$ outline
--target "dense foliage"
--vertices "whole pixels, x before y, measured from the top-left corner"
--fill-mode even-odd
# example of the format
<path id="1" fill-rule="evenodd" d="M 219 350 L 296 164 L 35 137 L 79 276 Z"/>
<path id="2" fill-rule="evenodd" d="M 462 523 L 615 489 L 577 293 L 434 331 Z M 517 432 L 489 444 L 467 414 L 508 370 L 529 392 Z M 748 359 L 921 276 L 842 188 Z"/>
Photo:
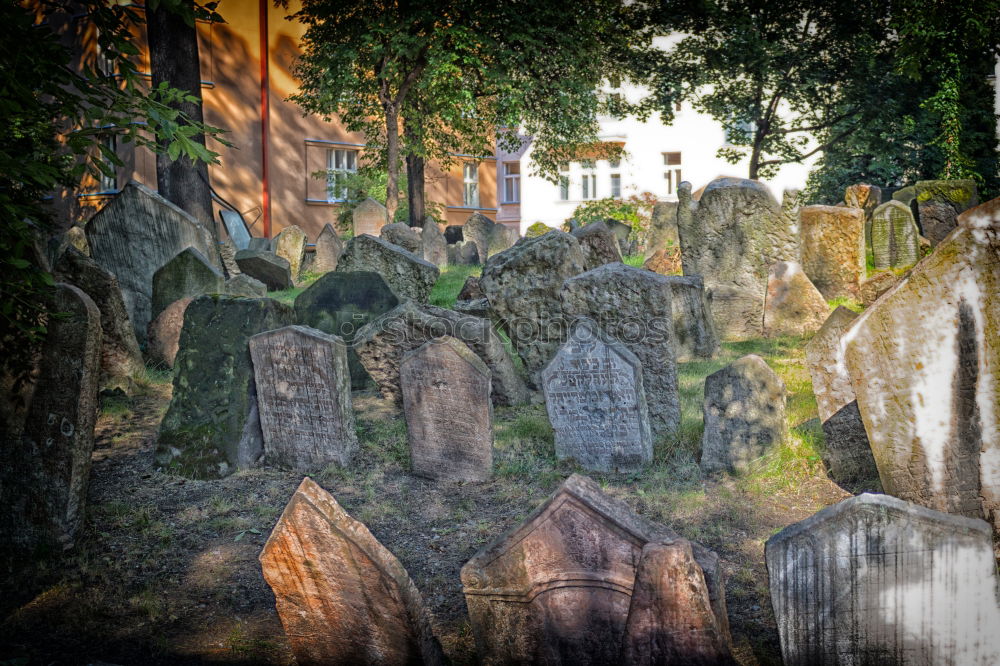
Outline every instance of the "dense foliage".
<path id="1" fill-rule="evenodd" d="M 633 237 L 641 236 L 647 232 L 652 218 L 653 207 L 657 201 L 656 196 L 644 191 L 641 195 L 632 195 L 625 199 L 607 198 L 584 202 L 577 206 L 572 217 L 579 225 L 584 226 L 593 222 L 604 221 L 611 219 L 621 222 L 631 227 Z"/>

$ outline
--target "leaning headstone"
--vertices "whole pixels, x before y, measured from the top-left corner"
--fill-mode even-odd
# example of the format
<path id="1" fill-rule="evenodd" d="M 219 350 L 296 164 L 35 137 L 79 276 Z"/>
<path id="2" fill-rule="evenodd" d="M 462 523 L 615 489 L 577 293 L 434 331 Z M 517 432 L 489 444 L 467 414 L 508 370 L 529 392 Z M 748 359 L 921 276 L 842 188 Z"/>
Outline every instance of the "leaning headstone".
<path id="1" fill-rule="evenodd" d="M 370 235 L 355 236 L 348 242 L 336 268 L 336 272 L 372 271 L 379 273 L 397 296 L 401 299 L 411 298 L 420 302 L 427 302 L 430 292 L 440 273 L 438 267 L 399 246 Z"/>
<path id="2" fill-rule="evenodd" d="M 533 379 L 553 356 L 567 333 L 561 310 L 560 290 L 565 280 L 584 271 L 584 254 L 576 238 L 565 232 L 553 231 L 540 237 L 524 240 L 505 252 L 491 258 L 484 267 L 480 281 L 480 285 L 494 313 L 503 326 Z"/>
<path id="3" fill-rule="evenodd" d="M 648 260 L 655 254 L 669 246 L 674 247 L 679 247 L 679 240 L 677 230 L 677 202 L 657 202 L 653 207 L 648 236 L 644 253 L 644 258 Z"/>
<path id="4" fill-rule="evenodd" d="M 644 368 L 638 358 L 623 345 L 602 340 L 600 331 L 594 323 L 581 318 L 575 325 L 569 339 L 542 372 L 542 387 L 549 419 L 555 432 L 555 451 L 558 459 L 572 458 L 585 469 L 606 472 L 636 472 L 652 461 L 652 439 L 643 381 Z"/>
<path id="5" fill-rule="evenodd" d="M 577 238 L 584 253 L 584 264 L 587 271 L 612 262 L 622 262 L 622 257 L 617 239 L 604 222 L 598 221 L 571 231 L 572 235 Z"/>
<path id="6" fill-rule="evenodd" d="M 916 263 L 919 258 L 918 230 L 909 206 L 894 200 L 879 206 L 873 213 L 871 229 L 871 243 L 874 266 L 877 270 L 906 268 Z"/>
<path id="7" fill-rule="evenodd" d="M 823 296 L 808 278 L 800 265 L 795 262 L 778 262 L 772 266 L 769 272 L 764 311 L 764 337 L 774 337 L 784 335 L 804 335 L 818 330 L 829 315 L 829 307 Z"/>
<path id="8" fill-rule="evenodd" d="M 595 322 L 599 328 L 628 349 L 640 361 L 643 386 L 653 435 L 675 432 L 680 422 L 680 407 L 677 378 L 674 332 L 673 290 L 669 278 L 618 262 L 604 265 L 566 280 L 561 290 L 562 310 L 567 318 L 586 318 Z"/>
<path id="9" fill-rule="evenodd" d="M 154 365 L 161 365 L 169 369 L 173 368 L 179 347 L 180 337 L 184 321 L 184 316 L 188 306 L 193 301 L 194 296 L 180 299 L 169 305 L 155 318 L 147 326 L 146 356 Z"/>
<path id="10" fill-rule="evenodd" d="M 734 178 L 719 178 L 708 184 L 696 206 L 691 200 L 689 187 L 679 189 L 678 230 L 681 244 L 684 275 L 701 275 L 712 296 L 712 307 L 718 333 L 724 339 L 744 339 L 758 337 L 762 334 L 764 304 L 769 268 L 778 261 L 797 261 L 799 256 L 798 240 L 794 221 L 786 216 L 766 186 L 756 181 Z"/>
<path id="11" fill-rule="evenodd" d="M 333 272 L 323 275 L 299 295 L 295 301 L 296 322 L 342 338 L 347 346 L 348 364 L 354 389 L 362 389 L 369 385 L 369 377 L 359 360 L 353 345 L 356 333 L 374 319 L 398 306 L 399 300 L 380 275 L 369 271 L 349 272 Z"/>
<path id="12" fill-rule="evenodd" d="M 237 252 L 235 259 L 242 272 L 265 284 L 268 290 L 283 290 L 292 288 L 293 284 L 289 262 L 269 251 L 247 249 Z"/>
<path id="13" fill-rule="evenodd" d="M 220 217 L 226 229 L 228 235 L 237 250 L 247 249 L 250 244 L 251 236 L 241 215 L 235 211 L 227 210 L 220 210 Z"/>
<path id="14" fill-rule="evenodd" d="M 783 661 L 787 666 L 810 666 L 814 664 L 978 664 L 1000 664 L 1000 605 L 990 529 L 986 522 L 937 512 L 885 495 L 863 494 L 843 501 L 786 528 L 768 540 L 765 550 L 772 604 L 778 628 Z"/>
<path id="15" fill-rule="evenodd" d="M 352 210 L 353 236 L 357 237 L 365 234 L 378 235 L 382 227 L 389 223 L 387 210 L 384 205 L 369 196 Z"/>
<path id="16" fill-rule="evenodd" d="M 648 611 L 653 604 L 670 605 L 671 599 L 660 596 L 670 581 L 657 581 L 666 564 L 654 557 L 643 558 L 646 545 L 687 543 L 663 526 L 652 524 L 634 513 L 624 502 L 604 494 L 596 483 L 585 476 L 572 475 L 520 525 L 483 548 L 461 568 L 461 580 L 481 664 L 561 664 L 579 666 L 638 662 L 622 661 L 622 653 L 642 655 L 642 629 L 677 637 L 675 645 L 697 646 L 710 635 L 728 640 L 728 624 L 721 571 L 715 554 L 696 543 L 689 543 L 696 564 L 684 566 L 691 579 L 675 581 L 680 593 L 694 598 L 690 607 L 654 619 Z M 704 626 L 710 621 L 702 615 L 706 606 L 712 609 L 719 632 L 712 632 Z M 691 636 L 692 624 L 706 629 L 704 637 Z M 683 654 L 677 663 L 702 663 L 687 659 L 696 655 Z"/>
<path id="17" fill-rule="evenodd" d="M 400 382 L 407 428 L 413 474 L 437 480 L 458 481 L 487 481 L 492 475 L 493 424 L 489 369 L 470 348 L 450 335 L 428 341 L 418 348 L 405 354 L 400 363 Z"/>
<path id="18" fill-rule="evenodd" d="M 329 223 L 324 226 L 317 239 L 315 245 L 314 258 L 310 268 L 313 273 L 323 274 L 335 270 L 340 256 L 343 250 L 343 244 L 333 227 Z"/>
<path id="19" fill-rule="evenodd" d="M 384 225 L 380 231 L 380 237 L 390 243 L 397 245 L 418 256 L 422 256 L 423 252 L 421 238 L 417 230 L 413 229 L 408 224 L 401 222 Z"/>
<path id="20" fill-rule="evenodd" d="M 252 298 L 262 298 L 267 296 L 267 288 L 265 284 L 254 278 L 242 273 L 227 280 L 224 285 L 223 289 L 223 293 L 233 296 Z"/>
<path id="21" fill-rule="evenodd" d="M 846 298 L 857 298 L 861 283 L 866 277 L 865 243 L 865 213 L 864 209 L 839 206 L 818 206 L 805 206 L 800 209 L 801 259 L 802 269 L 825 299 Z"/>
<path id="22" fill-rule="evenodd" d="M 154 272 L 188 246 L 196 249 L 214 266 L 221 269 L 221 261 L 212 236 L 203 224 L 178 207 L 144 186 L 131 181 L 102 209 L 87 223 L 86 230 L 92 258 L 101 266 L 116 276 L 138 341 L 143 344 L 147 325 L 152 318 L 151 305 Z"/>
<path id="23" fill-rule="evenodd" d="M 203 294 L 222 293 L 226 279 L 220 270 L 212 266 L 195 248 L 186 248 L 159 268 L 153 275 L 151 314 L 154 318 L 167 306 L 179 299 Z"/>
<path id="24" fill-rule="evenodd" d="M 479 265 L 481 262 L 476 244 L 471 241 L 460 241 L 454 244 L 448 245 L 447 251 L 448 261 L 448 265 Z"/>
<path id="25" fill-rule="evenodd" d="M 471 242 L 475 244 L 481 261 L 485 262 L 489 256 L 490 237 L 496 223 L 481 213 L 473 213 L 463 225 L 462 230 L 463 240 L 467 242 Z"/>
<path id="26" fill-rule="evenodd" d="M 290 307 L 272 299 L 251 299 L 207 294 L 197 298 L 186 309 L 175 366 L 172 400 L 161 424 L 156 452 L 157 463 L 166 470 L 189 478 L 206 479 L 225 477 L 238 469 L 245 469 L 255 464 L 263 449 L 257 401 L 257 392 L 248 345 L 249 338 L 258 333 L 293 324 L 293 313 Z"/>
<path id="27" fill-rule="evenodd" d="M 678 362 L 713 358 L 719 347 L 719 342 L 703 282 L 700 276 L 666 276 L 672 292 L 673 332 L 675 354 Z"/>
<path id="28" fill-rule="evenodd" d="M 360 665 L 417 664 L 437 666 L 445 663 L 443 653 L 432 631 L 431 622 L 418 590 L 401 564 L 370 532 L 365 525 L 351 518 L 332 496 L 306 477 L 293 495 L 259 556 L 264 577 L 274 594 L 278 614 L 298 664 L 356 664 Z"/>
<path id="29" fill-rule="evenodd" d="M 839 482 L 869 481 L 877 478 L 878 474 L 845 363 L 842 338 L 858 315 L 845 307 L 838 306 L 805 348 L 807 365 L 809 370 L 825 441 L 822 457 L 833 479 Z"/>
<path id="30" fill-rule="evenodd" d="M 429 262 L 439 267 L 448 266 L 448 246 L 445 237 L 441 232 L 436 221 L 429 216 L 425 219 L 423 228 L 421 232 L 421 244 L 423 252 L 423 258 Z"/>
<path id="31" fill-rule="evenodd" d="M 723 471 L 742 473 L 748 471 L 754 461 L 782 443 L 786 435 L 785 412 L 785 385 L 760 356 L 749 354 L 708 376 L 705 381 L 703 417 L 704 425 L 700 466 L 705 473 L 712 474 Z"/>
<path id="32" fill-rule="evenodd" d="M 354 340 L 354 348 L 364 368 L 376 383 L 383 397 L 399 402 L 403 399 L 400 384 L 400 364 L 405 354 L 432 339 L 446 335 L 457 338 L 471 349 L 492 372 L 492 398 L 496 405 L 513 405 L 526 403 L 529 398 L 528 391 L 502 341 L 488 320 L 429 305 L 405 301 L 359 330 Z"/>
<path id="33" fill-rule="evenodd" d="M 312 328 L 294 325 L 254 335 L 248 340 L 257 390 L 258 408 L 266 458 L 270 463 L 300 472 L 317 472 L 332 462 L 347 467 L 358 447 L 351 397 L 350 376 L 347 365 L 346 346 L 341 338 Z"/>
<path id="34" fill-rule="evenodd" d="M 914 187 L 921 235 L 930 240 L 932 246 L 938 245 L 956 226 L 958 214 L 979 204 L 976 183 L 972 180 L 929 180 L 917 182 Z"/>
<path id="35" fill-rule="evenodd" d="M 991 520 L 1000 533 L 1000 474 L 996 473 L 1000 450 L 1000 392 L 995 369 L 1000 366 L 1000 218 L 983 218 L 954 230 L 900 282 L 857 318 L 846 337 L 846 362 L 885 493 L 938 510 Z"/>
<path id="36" fill-rule="evenodd" d="M 71 284 L 82 290 L 96 305 L 100 313 L 102 334 L 101 353 L 101 374 L 100 385 L 103 390 L 119 388 L 128 392 L 132 386 L 133 380 L 144 371 L 144 364 L 138 343 L 117 280 L 114 275 L 74 248 L 67 248 L 55 266 L 54 273 L 57 280 Z"/>
<path id="37" fill-rule="evenodd" d="M 60 317 L 50 317 L 37 370 L 37 379 L 20 438 L 0 442 L 3 463 L 0 467 L 0 548 L 27 552 L 39 547 L 70 548 L 83 521 L 91 467 L 100 374 L 101 333 L 100 314 L 96 305 L 83 291 L 71 285 L 56 283 L 50 312 L 63 313 Z"/>
<path id="38" fill-rule="evenodd" d="M 300 278 L 305 257 L 306 244 L 308 239 L 304 231 L 296 225 L 291 225 L 283 229 L 273 240 L 274 253 L 278 256 L 284 258 L 289 264 L 289 269 L 293 282 L 297 282 Z"/>

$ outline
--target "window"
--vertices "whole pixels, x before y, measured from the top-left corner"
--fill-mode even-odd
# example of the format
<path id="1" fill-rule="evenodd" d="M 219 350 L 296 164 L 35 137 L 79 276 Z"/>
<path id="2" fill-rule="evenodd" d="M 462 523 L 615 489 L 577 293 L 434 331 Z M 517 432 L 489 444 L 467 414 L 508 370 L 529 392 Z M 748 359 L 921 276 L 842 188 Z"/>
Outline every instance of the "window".
<path id="1" fill-rule="evenodd" d="M 582 192 L 581 199 L 587 200 L 597 198 L 596 176 L 593 172 L 596 163 L 592 160 L 584 160 L 581 165 L 584 172 L 582 175 Z"/>
<path id="2" fill-rule="evenodd" d="M 520 200 L 520 166 L 519 162 L 508 162 L 503 164 L 503 182 L 504 192 L 503 203 L 518 203 Z"/>
<path id="3" fill-rule="evenodd" d="M 680 166 L 682 161 L 680 152 L 665 152 L 663 155 L 663 163 L 665 167 L 677 167 L 664 169 L 665 190 L 667 195 L 674 195 L 682 179 Z"/>
<path id="4" fill-rule="evenodd" d="M 569 177 L 566 175 L 560 175 L 559 179 L 560 195 L 560 200 L 565 201 L 569 201 Z"/>
<path id="5" fill-rule="evenodd" d="M 611 174 L 610 178 L 610 182 L 611 198 L 621 198 L 621 179 L 620 174 Z"/>
<path id="6" fill-rule="evenodd" d="M 672 166 L 681 164 L 681 152 L 664 152 L 663 155 L 663 162 L 665 166 Z"/>
<path id="7" fill-rule="evenodd" d="M 349 175 L 357 172 L 357 155 L 358 151 L 346 149 L 327 149 L 327 197 L 329 201 L 340 201 L 346 199 L 347 193 L 347 180 Z"/>
<path id="8" fill-rule="evenodd" d="M 102 173 L 100 174 L 98 187 L 100 192 L 113 192 L 117 191 L 117 167 L 111 159 L 106 156 L 106 151 L 110 151 L 110 153 L 116 153 L 117 147 L 116 135 L 110 135 L 102 140 L 102 154 L 101 161 L 105 167 L 109 170 L 109 174 Z"/>
<path id="9" fill-rule="evenodd" d="M 478 165 L 474 162 L 469 162 L 464 164 L 463 169 L 463 206 L 471 208 L 479 208 L 478 176 Z"/>

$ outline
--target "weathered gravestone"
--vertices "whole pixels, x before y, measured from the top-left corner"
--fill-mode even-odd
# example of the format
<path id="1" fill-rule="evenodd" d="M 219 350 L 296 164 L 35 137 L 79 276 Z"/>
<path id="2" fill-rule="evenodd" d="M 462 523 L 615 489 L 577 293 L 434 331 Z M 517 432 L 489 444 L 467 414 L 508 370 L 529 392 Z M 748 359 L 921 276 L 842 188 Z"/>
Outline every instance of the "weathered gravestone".
<path id="1" fill-rule="evenodd" d="M 839 305 L 805 347 L 806 358 L 825 439 L 822 457 L 829 470 L 831 478 L 838 482 L 869 481 L 877 478 L 878 474 L 845 362 L 842 338 L 858 315 L 845 307 Z"/>
<path id="2" fill-rule="evenodd" d="M 721 665 L 732 663 L 722 658 L 728 651 L 729 635 L 722 576 L 716 555 L 698 544 L 690 543 L 696 565 L 674 570 L 678 577 L 668 581 L 659 576 L 665 564 L 655 550 L 645 551 L 646 545 L 659 543 L 670 545 L 686 543 L 665 527 L 654 525 L 632 512 L 624 502 L 605 495 L 590 478 L 574 474 L 520 525 L 480 551 L 461 568 L 463 590 L 481 663 L 489 665 L 509 664 L 574 665 L 663 663 L 645 660 L 650 648 L 681 651 L 678 663 L 700 663 L 694 657 L 705 653 L 704 643 L 722 638 L 723 645 L 717 645 Z M 670 606 L 678 594 L 699 595 L 697 601 L 673 614 L 651 615 L 650 608 L 657 605 Z M 704 614 L 706 606 L 711 609 L 716 628 Z M 661 638 L 658 646 L 648 645 L 653 636 Z M 687 644 L 694 654 L 683 649 Z"/>
<path id="3" fill-rule="evenodd" d="M 639 359 L 623 345 L 602 340 L 600 331 L 594 323 L 580 318 L 574 326 L 571 336 L 541 373 L 547 412 L 555 433 L 555 450 L 558 459 L 572 458 L 586 470 L 632 472 L 639 470 L 652 460 L 652 439 L 643 381 L 644 369 Z"/>
<path id="4" fill-rule="evenodd" d="M 478 276 L 468 276 L 465 281 L 458 295 L 456 300 L 473 300 L 485 297 L 480 286 L 480 280 Z"/>
<path id="5" fill-rule="evenodd" d="M 251 235 L 241 215 L 237 212 L 229 210 L 220 210 L 220 217 L 226 229 L 228 235 L 237 250 L 247 249 L 250 243 Z"/>
<path id="6" fill-rule="evenodd" d="M 266 459 L 271 463 L 300 472 L 319 471 L 331 462 L 346 467 L 358 448 L 345 343 L 341 338 L 312 328 L 294 325 L 258 334 L 250 338 L 249 345 L 257 391 L 258 409 Z"/>
<path id="7" fill-rule="evenodd" d="M 825 299 L 844 298 L 857 298 L 861 284 L 866 275 L 865 242 L 865 211 L 860 208 L 851 208 L 839 206 L 805 206 L 800 209 L 801 261 L 803 270 Z"/>
<path id="8" fill-rule="evenodd" d="M 567 318 L 587 318 L 595 322 L 599 328 L 628 349 L 640 361 L 643 386 L 653 435 L 675 432 L 680 422 L 680 405 L 678 391 L 674 333 L 673 289 L 669 278 L 618 262 L 604 265 L 566 280 L 561 290 L 562 310 Z"/>
<path id="9" fill-rule="evenodd" d="M 370 235 L 355 236 L 348 242 L 336 268 L 337 272 L 373 271 L 381 275 L 392 290 L 400 299 L 412 299 L 422 302 L 427 302 L 430 292 L 440 273 L 438 267 L 399 246 Z"/>
<path id="10" fill-rule="evenodd" d="M 421 237 L 417 231 L 405 223 L 399 222 L 385 225 L 380 231 L 380 237 L 388 242 L 401 247 L 409 252 L 422 257 L 423 253 L 422 246 Z"/>
<path id="11" fill-rule="evenodd" d="M 643 258 L 648 259 L 658 252 L 665 249 L 669 246 L 679 246 L 679 240 L 677 230 L 677 202 L 657 202 L 653 207 L 648 236 Z"/>
<path id="12" fill-rule="evenodd" d="M 291 225 L 283 229 L 273 240 L 274 253 L 288 262 L 290 274 L 293 282 L 297 282 L 300 278 L 305 257 L 306 244 L 308 239 L 304 231 L 296 225 Z"/>
<path id="13" fill-rule="evenodd" d="M 200 222 L 178 207 L 144 186 L 131 181 L 102 209 L 87 223 L 86 231 L 92 257 L 97 263 L 116 276 L 138 341 L 144 343 L 147 324 L 151 319 L 152 279 L 155 271 L 187 247 L 194 247 L 214 266 L 221 269 L 221 262 L 212 235 Z"/>
<path id="14" fill-rule="evenodd" d="M 956 227 L 958 215 L 968 209 L 978 205 L 978 195 L 975 180 L 929 180 L 919 181 L 914 185 L 920 228 L 923 236 L 930 240 L 932 245 L 937 245 Z"/>
<path id="15" fill-rule="evenodd" d="M 708 184 L 697 204 L 691 201 L 690 186 L 679 188 L 678 229 L 682 251 L 683 270 L 685 275 L 700 275 L 711 292 L 711 302 L 717 330 L 722 339 L 742 339 L 758 337 L 762 334 L 764 304 L 769 268 L 778 261 L 798 261 L 799 249 L 794 222 L 782 210 L 766 186 L 756 181 L 734 178 L 719 178 Z"/>
<path id="16" fill-rule="evenodd" d="M 316 241 L 313 260 L 310 270 L 315 273 L 322 274 L 335 270 L 343 249 L 343 244 L 331 224 L 325 224 Z"/>
<path id="17" fill-rule="evenodd" d="M 291 288 L 293 284 L 290 266 L 287 260 L 269 251 L 250 249 L 237 251 L 235 259 L 242 273 L 244 273 L 265 284 L 268 290 L 282 290 Z"/>
<path id="18" fill-rule="evenodd" d="M 537 381 L 537 375 L 555 353 L 567 332 L 561 309 L 560 289 L 565 280 L 584 271 L 584 255 L 579 243 L 571 234 L 555 230 L 537 238 L 526 239 L 510 249 L 491 258 L 484 267 L 480 280 L 481 289 L 488 299 L 491 307 L 531 375 L 533 381 Z"/>
<path id="19" fill-rule="evenodd" d="M 1000 365 L 1000 216 L 991 220 L 983 218 L 956 229 L 894 287 L 861 315 L 846 336 L 846 362 L 885 492 L 934 509 L 989 520 L 1000 532 L 1000 474 L 996 473 L 1000 450 L 1000 392 L 997 370 Z"/>
<path id="20" fill-rule="evenodd" d="M 448 244 L 437 223 L 434 219 L 428 216 L 425 220 L 421 233 L 421 244 L 423 252 L 423 258 L 429 262 L 439 267 L 448 266 Z"/>
<path id="21" fill-rule="evenodd" d="M 179 347 L 180 337 L 187 308 L 195 297 L 188 297 L 176 300 L 169 305 L 152 320 L 147 327 L 146 346 L 145 352 L 148 359 L 155 364 L 160 364 L 168 368 L 173 368 Z"/>
<path id="22" fill-rule="evenodd" d="M 256 334 L 294 323 L 292 308 L 272 299 L 252 299 L 215 295 L 197 297 L 186 309 L 175 365 L 172 400 L 161 424 L 156 452 L 157 463 L 166 470 L 191 478 L 205 479 L 225 477 L 237 470 L 252 467 L 263 451 L 256 388 L 248 345 L 249 338 Z"/>
<path id="23" fill-rule="evenodd" d="M 248 275 L 242 273 L 232 277 L 225 282 L 223 289 L 223 293 L 233 296 L 252 298 L 262 298 L 267 296 L 267 288 L 265 284 L 254 278 Z"/>
<path id="24" fill-rule="evenodd" d="M 604 222 L 598 221 L 576 229 L 570 232 L 579 242 L 584 254 L 584 266 L 587 271 L 612 262 L 622 262 L 622 257 L 617 239 Z"/>
<path id="25" fill-rule="evenodd" d="M 517 229 L 506 225 L 502 223 L 495 223 L 490 232 L 487 250 L 489 257 L 509 249 L 519 240 L 519 234 Z"/>
<path id="26" fill-rule="evenodd" d="M 481 213 L 473 213 L 464 224 L 462 228 L 462 236 L 464 241 L 474 243 L 476 247 L 481 262 L 485 262 L 489 256 L 490 237 L 496 224 L 495 222 Z"/>
<path id="27" fill-rule="evenodd" d="M 672 293 L 671 304 L 673 315 L 673 337 L 675 353 L 677 361 L 690 361 L 700 358 L 713 358 L 719 347 L 719 343 L 706 293 L 701 276 L 666 276 Z"/>
<path id="28" fill-rule="evenodd" d="M 818 330 L 829 315 L 829 307 L 823 296 L 806 275 L 799 264 L 795 262 L 778 262 L 772 266 L 769 272 L 764 308 L 764 336 L 771 337 L 786 335 L 804 335 Z"/>
<path id="29" fill-rule="evenodd" d="M 186 248 L 155 271 L 152 278 L 153 284 L 151 310 L 151 316 L 154 318 L 170 304 L 182 298 L 195 297 L 204 294 L 220 293 L 224 291 L 225 278 L 221 271 L 213 266 L 194 248 Z"/>
<path id="30" fill-rule="evenodd" d="M 532 238 L 540 236 L 554 229 L 550 226 L 542 222 L 535 222 L 526 229 L 524 234 L 526 238 Z"/>
<path id="31" fill-rule="evenodd" d="M 477 246 L 471 241 L 460 241 L 447 247 L 448 265 L 477 265 L 481 263 Z"/>
<path id="32" fill-rule="evenodd" d="M 37 378 L 20 437 L 14 432 L 0 443 L 0 548 L 26 552 L 39 547 L 70 548 L 83 521 L 90 475 L 101 368 L 100 362 L 102 333 L 98 308 L 83 291 L 72 285 L 57 283 L 50 306 L 52 312 L 63 313 L 60 317 L 50 316 L 37 369 Z"/>
<path id="33" fill-rule="evenodd" d="M 402 664 L 443 665 L 445 660 L 419 592 L 401 564 L 370 532 L 365 525 L 351 518 L 332 496 L 306 477 L 292 497 L 259 556 L 264 577 L 274 593 L 277 611 L 298 664 L 356 664 L 360 666 Z"/>
<path id="34" fill-rule="evenodd" d="M 708 376 L 705 381 L 703 416 L 704 426 L 700 466 L 707 475 L 724 471 L 740 473 L 748 471 L 752 462 L 781 444 L 786 434 L 785 413 L 785 385 L 760 356 L 750 354 L 739 359 L 728 366 Z"/>
<path id="35" fill-rule="evenodd" d="M 490 370 L 492 375 L 492 399 L 496 405 L 513 405 L 526 403 L 529 399 L 528 391 L 502 341 L 488 320 L 429 305 L 406 301 L 379 317 L 358 331 L 353 343 L 362 365 L 378 386 L 383 397 L 399 402 L 403 399 L 400 384 L 400 364 L 405 353 L 417 348 L 433 338 L 445 336 L 455 337 L 470 347 Z"/>
<path id="36" fill-rule="evenodd" d="M 370 385 L 368 375 L 357 356 L 354 346 L 356 333 L 374 319 L 397 306 L 400 302 L 380 274 L 367 271 L 349 272 L 330 272 L 319 278 L 296 298 L 294 305 L 297 323 L 335 335 L 343 339 L 347 347 L 348 364 L 354 389 L 362 389 Z"/>
<path id="37" fill-rule="evenodd" d="M 357 237 L 365 234 L 374 235 L 379 234 L 382 227 L 389 223 L 387 211 L 384 205 L 369 196 L 352 210 L 353 237 Z"/>
<path id="38" fill-rule="evenodd" d="M 452 481 L 487 481 L 492 475 L 493 422 L 490 395 L 490 371 L 469 347 L 456 338 L 446 336 L 431 340 L 404 355 L 400 363 L 399 372 L 413 473 L 427 478 Z"/>
<path id="39" fill-rule="evenodd" d="M 894 200 L 879 206 L 873 213 L 871 229 L 871 243 L 874 267 L 878 269 L 902 269 L 914 265 L 919 258 L 919 233 L 909 206 Z"/>
<path id="40" fill-rule="evenodd" d="M 898 274 L 889 271 L 874 274 L 869 277 L 861 284 L 860 293 L 860 299 L 862 304 L 866 307 L 870 306 L 885 293 L 898 283 L 901 278 Z"/>
<path id="41" fill-rule="evenodd" d="M 126 391 L 131 389 L 134 378 L 144 372 L 144 364 L 137 340 L 117 280 L 114 275 L 74 248 L 68 247 L 54 268 L 55 279 L 71 284 L 79 288 L 91 298 L 100 312 L 102 334 L 101 351 L 101 371 L 100 388 L 105 389 L 119 388 Z"/>
<path id="42" fill-rule="evenodd" d="M 620 254 L 624 256 L 636 254 L 637 250 L 637 240 L 629 240 L 632 235 L 632 227 L 618 220 L 607 218 L 604 223 L 614 235 L 618 242 L 619 250 Z M 580 227 L 572 227 L 571 232 L 576 230 Z"/>
<path id="43" fill-rule="evenodd" d="M 789 527 L 769 539 L 765 547 L 772 603 L 779 631 L 783 660 L 787 666 L 871 664 L 888 665 L 933 664 L 1000 664 L 1000 598 L 989 526 L 984 521 L 943 514 L 885 495 L 864 494 L 843 501 Z"/>

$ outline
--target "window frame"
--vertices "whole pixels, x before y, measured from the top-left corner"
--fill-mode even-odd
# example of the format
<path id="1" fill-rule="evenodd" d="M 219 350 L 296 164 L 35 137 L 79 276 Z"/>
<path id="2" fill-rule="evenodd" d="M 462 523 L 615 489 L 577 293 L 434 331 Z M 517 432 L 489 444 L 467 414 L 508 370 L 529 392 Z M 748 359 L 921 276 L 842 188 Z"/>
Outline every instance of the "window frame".
<path id="1" fill-rule="evenodd" d="M 505 162 L 502 164 L 503 176 L 503 199 L 502 203 L 509 204 L 513 204 L 520 203 L 520 162 L 515 161 L 511 162 Z M 512 167 L 516 167 L 516 171 L 512 172 L 508 169 Z"/>
<path id="2" fill-rule="evenodd" d="M 357 173 L 359 150 L 350 148 L 331 147 L 327 149 L 327 178 L 326 182 L 327 202 L 344 202 L 347 198 L 346 183 L 337 182 L 351 173 Z M 337 166 L 337 153 L 343 154 L 343 166 Z"/>
<path id="3" fill-rule="evenodd" d="M 479 178 L 479 165 L 475 162 L 465 162 L 463 165 L 463 206 L 467 208 L 474 208 L 478 209 L 480 207 Z"/>

